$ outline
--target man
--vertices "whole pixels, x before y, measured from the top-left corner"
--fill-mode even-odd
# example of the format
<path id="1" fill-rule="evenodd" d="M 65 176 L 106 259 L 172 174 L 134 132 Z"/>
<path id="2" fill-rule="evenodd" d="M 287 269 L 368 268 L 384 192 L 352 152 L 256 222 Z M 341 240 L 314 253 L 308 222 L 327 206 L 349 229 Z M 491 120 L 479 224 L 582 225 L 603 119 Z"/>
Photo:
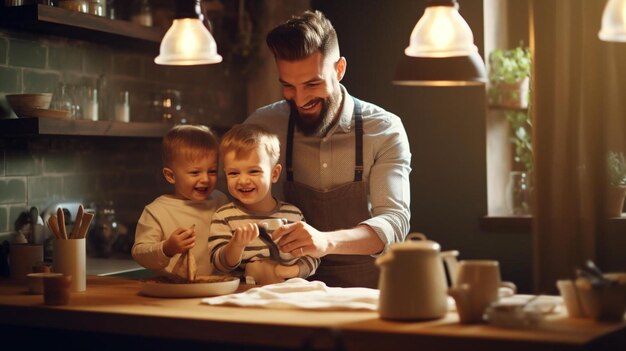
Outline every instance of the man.
<path id="1" fill-rule="evenodd" d="M 275 195 L 299 207 L 304 213 L 307 223 L 301 222 L 286 225 L 274 232 L 274 239 L 281 238 L 279 245 L 281 250 L 296 256 L 309 255 L 322 258 L 322 263 L 311 279 L 324 281 L 329 286 L 357 286 L 377 288 L 378 270 L 374 262 L 376 256 L 382 254 L 391 243 L 403 240 L 409 230 L 410 210 L 410 196 L 409 179 L 411 154 L 406 133 L 399 118 L 377 106 L 351 97 L 344 86 L 339 83 L 346 72 L 347 61 L 340 54 L 336 32 L 328 19 L 320 11 L 306 12 L 273 29 L 267 36 L 267 44 L 274 55 L 285 100 L 260 108 L 247 119 L 246 123 L 261 124 L 281 138 L 281 164 L 285 165 L 286 177 L 282 176 Z"/>

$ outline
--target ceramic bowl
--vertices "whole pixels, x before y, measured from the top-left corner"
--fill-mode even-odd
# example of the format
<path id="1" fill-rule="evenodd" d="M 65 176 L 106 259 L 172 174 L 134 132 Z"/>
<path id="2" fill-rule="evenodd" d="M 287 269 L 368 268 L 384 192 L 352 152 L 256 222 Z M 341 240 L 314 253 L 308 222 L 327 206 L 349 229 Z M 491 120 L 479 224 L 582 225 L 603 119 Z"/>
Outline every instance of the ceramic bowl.
<path id="1" fill-rule="evenodd" d="M 33 110 L 38 109 L 49 109 L 51 103 L 52 97 L 52 93 L 35 93 L 31 94 L 13 94 L 5 95 L 8 103 L 18 117 L 27 116 L 31 114 Z"/>

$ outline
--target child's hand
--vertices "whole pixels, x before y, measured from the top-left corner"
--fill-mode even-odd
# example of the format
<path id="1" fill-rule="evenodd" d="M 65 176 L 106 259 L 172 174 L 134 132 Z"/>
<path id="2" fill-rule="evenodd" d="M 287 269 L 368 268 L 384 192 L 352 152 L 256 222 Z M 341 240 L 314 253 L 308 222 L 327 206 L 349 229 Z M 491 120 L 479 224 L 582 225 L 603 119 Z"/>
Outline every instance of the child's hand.
<path id="1" fill-rule="evenodd" d="M 195 234 L 195 224 L 191 228 L 180 228 L 176 229 L 164 243 L 163 246 L 163 251 L 167 257 L 171 257 L 178 253 L 182 253 L 194 247 L 196 235 Z"/>
<path id="2" fill-rule="evenodd" d="M 258 237 L 259 237 L 259 231 L 258 227 L 256 223 L 250 223 L 244 226 L 236 228 L 233 234 L 231 241 L 232 245 L 238 248 L 242 248 L 244 247 Z"/>
<path id="3" fill-rule="evenodd" d="M 291 278 L 298 277 L 300 273 L 300 269 L 298 265 L 293 265 L 289 266 L 277 264 L 274 268 L 274 274 L 279 277 L 283 279 L 287 279 Z"/>

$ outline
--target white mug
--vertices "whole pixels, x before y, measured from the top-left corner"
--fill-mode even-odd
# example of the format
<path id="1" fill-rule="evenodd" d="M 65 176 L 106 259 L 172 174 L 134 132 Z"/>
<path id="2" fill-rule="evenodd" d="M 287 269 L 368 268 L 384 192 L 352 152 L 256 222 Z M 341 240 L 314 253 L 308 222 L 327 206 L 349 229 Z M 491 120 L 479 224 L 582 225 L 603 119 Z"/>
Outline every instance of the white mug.
<path id="1" fill-rule="evenodd" d="M 259 221 L 258 224 L 259 226 L 263 227 L 270 232 L 272 232 L 280 227 L 285 224 L 285 220 L 281 218 L 270 218 Z"/>
<path id="2" fill-rule="evenodd" d="M 515 291 L 515 284 L 501 281 L 499 265 L 498 261 L 492 260 L 464 260 L 459 263 L 458 271 L 455 281 L 455 286 L 449 290 L 449 294 L 455 299 L 460 320 L 463 323 L 477 323 L 483 321 L 483 314 L 486 308 L 491 304 L 498 301 L 499 297 L 499 289 L 502 287 L 507 287 Z"/>

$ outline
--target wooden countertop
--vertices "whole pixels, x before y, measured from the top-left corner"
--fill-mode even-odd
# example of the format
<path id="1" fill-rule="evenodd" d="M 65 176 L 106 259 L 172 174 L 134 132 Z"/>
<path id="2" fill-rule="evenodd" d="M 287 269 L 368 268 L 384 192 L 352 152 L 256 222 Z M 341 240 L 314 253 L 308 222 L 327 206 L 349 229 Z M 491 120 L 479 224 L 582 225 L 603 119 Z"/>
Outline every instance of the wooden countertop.
<path id="1" fill-rule="evenodd" d="M 540 327 L 533 329 L 508 329 L 487 325 L 460 325 L 456 313 L 450 312 L 444 319 L 422 322 L 398 322 L 381 320 L 376 312 L 349 311 L 312 311 L 210 306 L 202 304 L 200 298 L 175 299 L 146 297 L 139 294 L 140 281 L 108 277 L 88 276 L 87 291 L 82 293 L 72 293 L 70 305 L 55 307 L 43 305 L 43 295 L 31 295 L 26 292 L 26 287 L 9 280 L 0 280 L 0 334 L 3 325 L 43 329 L 131 335 L 152 338 L 166 338 L 214 344 L 243 344 L 257 347 L 295 349 L 313 345 L 312 349 L 340 347 L 349 350 L 386 350 L 420 346 L 420 350 L 586 350 L 623 350 L 626 345 L 626 322 L 605 324 L 583 319 L 571 319 L 563 315 L 551 315 Z"/>

